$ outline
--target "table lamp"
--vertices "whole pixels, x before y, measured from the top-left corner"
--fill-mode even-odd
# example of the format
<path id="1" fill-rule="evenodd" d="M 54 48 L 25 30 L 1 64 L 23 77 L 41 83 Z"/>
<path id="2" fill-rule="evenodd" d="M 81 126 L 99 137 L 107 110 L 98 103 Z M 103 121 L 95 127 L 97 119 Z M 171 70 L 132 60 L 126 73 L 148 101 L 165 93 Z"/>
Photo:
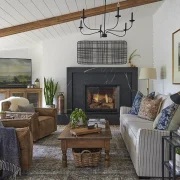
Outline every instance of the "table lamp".
<path id="1" fill-rule="evenodd" d="M 147 80 L 147 96 L 149 93 L 149 80 L 152 79 L 156 79 L 157 78 L 156 75 L 156 68 L 141 68 L 140 71 L 139 79 L 140 79 L 144 80 L 142 79 Z"/>
<path id="2" fill-rule="evenodd" d="M 180 92 L 176 93 L 170 96 L 171 99 L 174 103 L 179 105 L 180 103 Z"/>

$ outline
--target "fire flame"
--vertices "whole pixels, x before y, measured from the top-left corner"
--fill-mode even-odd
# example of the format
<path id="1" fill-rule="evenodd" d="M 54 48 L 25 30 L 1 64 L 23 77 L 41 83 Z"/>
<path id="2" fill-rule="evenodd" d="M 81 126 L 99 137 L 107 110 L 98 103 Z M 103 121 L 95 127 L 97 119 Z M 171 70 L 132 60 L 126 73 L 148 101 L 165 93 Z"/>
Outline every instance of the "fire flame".
<path id="1" fill-rule="evenodd" d="M 105 94 L 105 100 L 107 104 L 108 102 L 108 96 L 109 95 Z"/>
<path id="2" fill-rule="evenodd" d="M 93 98 L 95 101 L 96 102 L 100 101 L 99 100 L 99 94 L 95 94 L 94 93 Z"/>

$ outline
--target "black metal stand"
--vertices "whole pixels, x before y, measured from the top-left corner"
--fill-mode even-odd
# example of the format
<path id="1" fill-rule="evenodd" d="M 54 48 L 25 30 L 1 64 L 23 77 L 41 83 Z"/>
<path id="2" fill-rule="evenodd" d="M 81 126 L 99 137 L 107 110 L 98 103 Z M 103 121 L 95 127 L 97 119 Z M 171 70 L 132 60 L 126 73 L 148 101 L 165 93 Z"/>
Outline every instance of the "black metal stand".
<path id="1" fill-rule="evenodd" d="M 180 147 L 180 134 L 175 131 L 171 131 L 170 134 L 170 136 L 163 136 L 162 139 L 162 180 L 164 180 L 164 174 L 165 170 L 164 167 L 166 167 L 169 172 L 169 179 L 171 179 L 171 176 L 173 180 L 174 180 L 178 177 L 180 177 L 180 173 L 176 173 L 176 148 Z M 169 160 L 172 160 L 173 164 L 173 168 L 170 164 L 169 161 L 165 160 L 164 156 L 165 154 L 164 150 L 165 142 L 169 144 Z"/>

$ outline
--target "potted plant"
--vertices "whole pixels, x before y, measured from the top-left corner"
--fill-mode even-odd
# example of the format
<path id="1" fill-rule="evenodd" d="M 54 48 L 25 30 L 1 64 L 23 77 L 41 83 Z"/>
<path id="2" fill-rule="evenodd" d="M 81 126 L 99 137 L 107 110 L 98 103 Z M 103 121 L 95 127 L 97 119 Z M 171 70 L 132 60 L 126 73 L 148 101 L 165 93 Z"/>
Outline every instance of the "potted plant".
<path id="1" fill-rule="evenodd" d="M 53 103 L 54 97 L 56 93 L 58 84 L 58 82 L 55 83 L 53 79 L 52 78 L 48 79 L 47 80 L 44 76 L 44 94 L 47 108 L 48 107 L 55 107 L 55 105 Z"/>
<path id="2" fill-rule="evenodd" d="M 138 54 L 136 54 L 137 49 L 133 51 L 130 55 L 128 61 L 130 62 L 128 62 L 130 67 L 137 67 L 133 64 L 132 63 L 132 59 L 137 56 L 140 57 L 142 57 Z"/>
<path id="3" fill-rule="evenodd" d="M 87 122 L 87 117 L 85 113 L 82 109 L 75 108 L 75 110 L 71 113 L 70 118 L 71 123 L 71 127 L 74 128 L 77 126 L 85 125 Z"/>
<path id="4" fill-rule="evenodd" d="M 0 114 L 0 119 L 5 119 L 6 117 L 6 112 L 5 111 L 1 111 Z"/>
<path id="5" fill-rule="evenodd" d="M 180 148 L 176 148 L 176 166 L 180 167 Z"/>

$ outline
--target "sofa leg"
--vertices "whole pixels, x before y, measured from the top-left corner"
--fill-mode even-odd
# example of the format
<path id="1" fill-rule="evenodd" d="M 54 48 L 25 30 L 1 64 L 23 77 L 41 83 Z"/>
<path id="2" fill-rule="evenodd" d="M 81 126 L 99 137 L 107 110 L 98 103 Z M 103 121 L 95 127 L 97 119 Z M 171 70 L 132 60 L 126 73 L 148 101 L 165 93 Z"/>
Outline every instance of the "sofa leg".
<path id="1" fill-rule="evenodd" d="M 150 179 L 150 177 L 145 177 L 139 176 L 139 179 Z"/>

